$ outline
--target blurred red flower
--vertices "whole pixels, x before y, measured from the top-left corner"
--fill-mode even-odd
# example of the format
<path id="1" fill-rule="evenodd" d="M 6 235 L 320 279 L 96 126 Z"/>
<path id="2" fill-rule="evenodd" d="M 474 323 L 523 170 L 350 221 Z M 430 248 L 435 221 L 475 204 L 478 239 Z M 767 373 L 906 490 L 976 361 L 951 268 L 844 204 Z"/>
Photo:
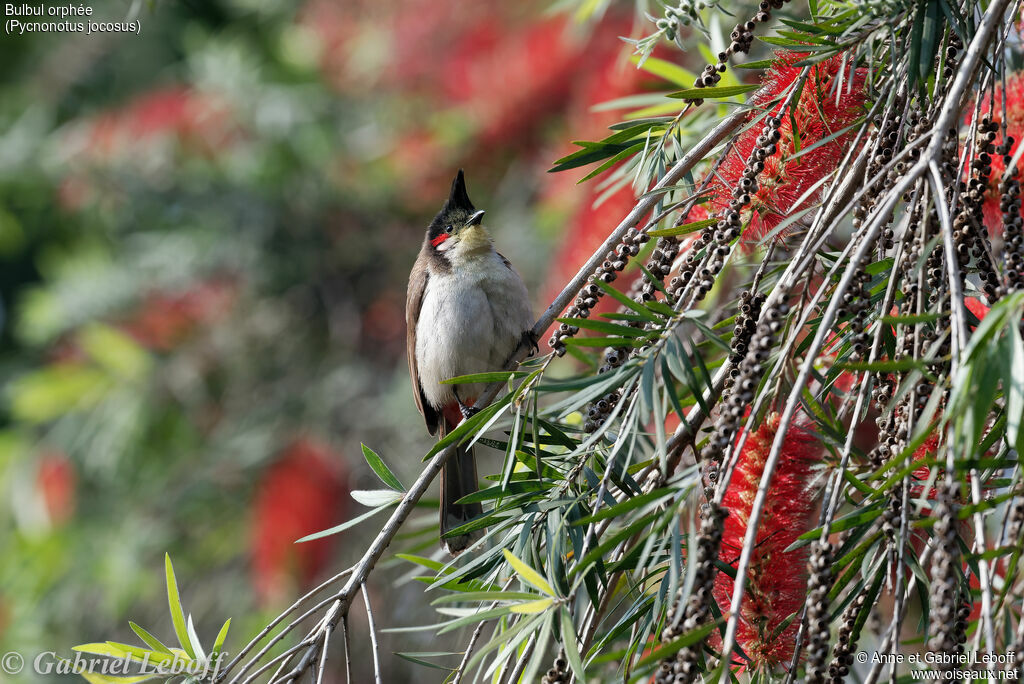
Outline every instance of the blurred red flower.
<path id="1" fill-rule="evenodd" d="M 55 526 L 64 523 L 72 516 L 75 506 L 76 473 L 72 464 L 63 452 L 53 450 L 42 453 L 37 463 L 36 486 L 44 505 L 50 524 Z"/>
<path id="2" fill-rule="evenodd" d="M 807 580 L 806 568 L 808 549 L 786 550 L 801 534 L 814 526 L 813 516 L 817 508 L 814 494 L 817 488 L 813 466 L 819 461 L 821 445 L 802 421 L 794 420 L 787 433 L 761 518 L 738 622 L 737 643 L 750 659 L 750 668 L 771 667 L 784 663 L 792 653 L 799 621 L 795 619 L 777 635 L 783 621 L 801 607 L 806 590 Z M 769 453 L 780 423 L 780 414 L 774 413 L 768 416 L 760 427 L 749 435 L 740 455 L 732 480 L 723 499 L 723 506 L 730 512 L 724 523 L 720 560 L 733 568 L 737 566 L 752 506 Z M 716 575 L 713 593 L 723 614 L 728 613 L 734 586 L 734 580 L 723 571 Z"/>
<path id="3" fill-rule="evenodd" d="M 748 241 L 761 239 L 788 218 L 813 205 L 819 200 L 822 190 L 817 184 L 838 166 L 852 141 L 856 131 L 849 131 L 827 142 L 821 141 L 849 126 L 863 113 L 866 69 L 843 70 L 845 63 L 841 54 L 829 59 L 812 68 L 792 114 L 781 112 L 782 100 L 803 69 L 796 64 L 809 55 L 791 52 L 779 55 L 764 78 L 762 87 L 750 100 L 755 107 L 767 107 L 774 101 L 778 101 L 770 111 L 781 119 L 780 138 L 775 153 L 765 160 L 765 167 L 758 179 L 759 185 L 744 218 L 750 222 L 745 232 Z M 691 214 L 691 220 L 699 220 L 711 212 L 722 212 L 728 207 L 748 160 L 754 152 L 763 124 L 757 124 L 743 133 L 729 152 L 709 185 L 710 200 Z M 800 151 L 816 145 L 812 153 L 800 155 Z"/>
<path id="4" fill-rule="evenodd" d="M 142 345 L 155 351 L 170 351 L 181 343 L 197 330 L 224 318 L 232 308 L 237 294 L 237 285 L 231 278 L 221 277 L 198 282 L 186 290 L 177 293 L 157 292 L 149 294 L 137 312 L 120 327 Z"/>
<path id="5" fill-rule="evenodd" d="M 239 129 L 225 100 L 213 94 L 198 91 L 188 87 L 175 85 L 151 91 L 137 97 L 125 104 L 72 124 L 59 145 L 68 162 L 68 171 L 58 188 L 57 199 L 62 207 L 72 211 L 80 209 L 92 200 L 96 189 L 89 175 L 94 165 L 122 163 L 148 169 L 156 168 L 163 157 L 157 153 L 166 146 L 170 151 L 181 149 L 202 157 L 213 157 L 238 138 Z"/>
<path id="6" fill-rule="evenodd" d="M 257 486 L 252 508 L 250 535 L 253 581 L 257 593 L 264 604 L 274 604 L 282 597 L 288 596 L 296 584 L 309 585 L 326 566 L 333 544 L 333 537 L 295 545 L 296 540 L 339 523 L 347 509 L 347 483 L 342 459 L 326 445 L 309 438 L 300 438 L 285 449 L 277 461 L 264 472 Z"/>
<path id="7" fill-rule="evenodd" d="M 139 155 L 139 143 L 152 143 L 162 140 L 173 139 L 188 146 L 197 153 L 212 154 L 220 150 L 234 138 L 237 132 L 234 121 L 226 101 L 211 93 L 201 92 L 185 86 L 170 86 L 143 94 L 123 105 L 106 111 L 73 127 L 65 141 L 72 157 L 81 156 L 93 161 L 107 159 L 122 155 L 131 157 Z"/>
<path id="8" fill-rule="evenodd" d="M 545 283 L 543 299 L 548 302 L 553 298 L 633 208 L 636 200 L 632 186 L 628 184 L 596 203 L 603 193 L 594 182 L 578 186 L 571 172 L 558 174 L 549 182 L 544 201 L 552 206 L 565 205 L 571 207 L 559 250 L 551 261 Z M 602 59 L 600 66 L 583 75 L 569 110 L 569 129 L 574 139 L 592 140 L 607 136 L 608 127 L 621 119 L 621 112 L 611 111 L 593 112 L 592 108 L 599 104 L 637 93 L 654 80 L 651 76 L 629 64 L 621 61 L 617 52 L 607 52 L 603 55 L 591 55 L 588 60 Z M 604 297 L 593 312 L 597 314 L 617 308 Z M 627 26 L 624 22 L 608 24 L 604 31 L 626 33 Z M 619 289 L 628 289 L 628 285 L 617 281 Z M 573 150 L 563 149 L 562 155 Z"/>

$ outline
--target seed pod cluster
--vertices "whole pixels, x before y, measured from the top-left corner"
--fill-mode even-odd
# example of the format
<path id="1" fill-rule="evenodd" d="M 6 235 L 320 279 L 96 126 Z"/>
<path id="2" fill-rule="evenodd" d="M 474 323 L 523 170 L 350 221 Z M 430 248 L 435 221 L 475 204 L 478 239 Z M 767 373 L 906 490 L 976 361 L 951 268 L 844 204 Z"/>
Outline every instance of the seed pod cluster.
<path id="1" fill-rule="evenodd" d="M 732 199 L 728 208 L 719 216 L 716 224 L 705 228 L 692 245 L 676 276 L 672 278 L 667 287 L 668 294 L 674 300 L 681 298 L 687 287 L 696 278 L 695 301 L 700 301 L 709 293 L 722 269 L 734 243 L 742 232 L 743 220 L 742 213 L 748 207 L 759 188 L 758 177 L 764 170 L 766 160 L 777 152 L 777 145 L 782 136 L 780 132 L 781 120 L 778 116 L 767 116 L 761 134 L 755 139 L 755 147 L 745 166 L 744 171 L 737 185 L 732 192 Z"/>
<path id="2" fill-rule="evenodd" d="M 746 354 L 738 367 L 738 372 L 730 391 L 723 395 L 722 402 L 723 406 L 713 434 L 701 454 L 702 458 L 722 462 L 725 453 L 734 440 L 742 420 L 764 373 L 764 368 L 789 309 L 788 304 L 783 302 L 767 306 L 759 321 Z"/>
<path id="3" fill-rule="evenodd" d="M 667 291 L 672 300 L 677 301 L 683 296 L 687 286 L 692 280 L 697 270 L 707 258 L 707 254 L 700 254 L 706 247 L 708 252 L 718 247 L 710 247 L 714 241 L 715 226 L 708 226 L 692 242 L 687 256 L 681 264 L 678 273 L 668 282 Z M 702 268 L 701 273 L 702 277 L 698 287 L 700 294 L 696 299 L 702 299 L 714 284 L 713 277 L 709 269 Z M 726 245 L 726 255 L 729 249 Z"/>
<path id="4" fill-rule="evenodd" d="M 982 280 L 982 288 L 990 302 L 996 300 L 1001 283 L 990 258 L 991 247 L 984 224 L 983 206 L 991 172 L 992 154 L 996 152 L 994 142 L 996 138 L 998 125 L 987 116 L 979 120 L 975 146 L 975 157 L 971 162 L 969 180 L 960 183 L 960 210 L 953 220 L 953 235 L 962 283 L 965 283 L 972 260 Z"/>
<path id="5" fill-rule="evenodd" d="M 741 293 L 734 325 L 729 361 L 733 366 L 726 381 L 725 388 L 731 388 L 739 374 L 738 365 L 746 355 L 752 337 L 756 329 L 763 304 L 766 299 L 766 295 L 759 292 L 753 293 L 749 290 Z"/>
<path id="6" fill-rule="evenodd" d="M 671 236 L 659 237 L 646 266 L 648 273 L 660 282 L 670 273 L 681 246 L 678 238 Z M 590 433 L 596 431 L 606 420 L 620 399 L 621 391 L 611 391 L 587 407 L 587 418 L 584 424 L 584 431 Z M 632 356 L 643 353 L 649 349 L 649 344 L 638 348 L 626 348 L 610 347 L 606 349 L 604 363 L 599 369 L 598 373 L 605 373 L 621 365 Z M 635 302 L 642 303 L 655 300 L 658 287 L 649 275 L 645 274 L 635 282 L 630 293 Z M 638 328 L 651 327 L 639 321 L 630 321 L 625 325 Z M 620 314 L 628 310 L 624 307 L 619 307 Z"/>
<path id="7" fill-rule="evenodd" d="M 929 235 L 929 225 L 922 225 L 922 213 L 920 205 L 916 205 L 912 210 L 909 219 L 909 227 L 908 232 L 910 239 L 906 255 L 899 265 L 899 271 L 901 278 L 901 289 L 904 295 L 904 304 L 901 305 L 901 309 L 908 313 L 916 305 L 920 288 L 919 282 L 920 272 L 917 267 Z"/>
<path id="8" fill-rule="evenodd" d="M 807 682 L 811 684 L 823 684 L 826 680 L 826 661 L 830 637 L 830 615 L 828 595 L 833 581 L 832 565 L 833 559 L 833 549 L 830 542 L 818 540 L 811 547 L 808 563 L 807 633 L 806 646 L 807 660 L 805 669 Z"/>
<path id="9" fill-rule="evenodd" d="M 951 32 L 945 52 L 945 62 L 943 68 L 943 82 L 947 90 L 951 85 L 960 63 L 960 54 L 963 48 L 962 40 L 955 33 Z"/>
<path id="10" fill-rule="evenodd" d="M 721 74 L 726 70 L 729 58 L 734 55 L 748 53 L 753 43 L 754 31 L 758 23 L 763 23 L 769 21 L 773 10 L 781 9 L 789 0 L 763 0 L 759 3 L 758 11 L 751 19 L 744 22 L 737 23 L 730 35 L 730 43 L 725 50 L 719 53 L 717 64 L 708 64 L 694 82 L 694 88 L 703 88 L 714 87 L 721 79 Z M 699 106 L 704 100 L 694 100 L 694 106 Z"/>
<path id="11" fill-rule="evenodd" d="M 882 531 L 891 543 L 895 543 L 899 531 L 901 526 L 901 519 L 903 508 L 903 494 L 906 484 L 902 481 L 887 495 L 886 502 L 886 507 L 882 515 Z"/>
<path id="12" fill-rule="evenodd" d="M 867 169 L 867 177 L 873 179 L 862 199 L 854 208 L 852 214 L 853 218 L 854 234 L 858 234 L 877 203 L 878 198 L 884 195 L 893 186 L 900 176 L 894 169 L 883 175 L 883 169 L 892 159 L 903 134 L 902 117 L 897 114 L 885 119 L 875 136 L 874 147 Z M 879 242 L 879 252 L 892 249 L 894 245 L 894 232 L 888 224 L 881 232 Z M 905 161 L 897 164 L 905 166 Z"/>
<path id="13" fill-rule="evenodd" d="M 567 660 L 565 654 L 564 649 L 560 649 L 559 653 L 553 662 L 552 666 L 544 675 L 541 680 L 541 684 L 567 684 L 570 680 L 570 675 Z"/>
<path id="14" fill-rule="evenodd" d="M 868 350 L 870 342 L 867 330 L 871 307 L 871 298 L 869 287 L 871 280 L 870 274 L 863 267 L 858 269 L 854 283 L 842 297 L 842 302 L 837 312 L 840 319 L 850 317 L 848 324 L 851 333 L 849 361 L 860 362 Z"/>
<path id="15" fill-rule="evenodd" d="M 724 520 L 728 512 L 713 502 L 703 506 L 701 529 L 696 540 L 695 569 L 693 586 L 688 601 L 681 606 L 682 588 L 673 606 L 669 608 L 661 638 L 663 642 L 668 642 L 701 626 L 710 616 L 710 605 L 716 570 L 715 562 L 720 552 Z M 663 659 L 655 673 L 655 684 L 686 684 L 699 678 L 698 659 L 702 650 L 702 641 L 679 650 L 674 657 Z"/>
<path id="16" fill-rule="evenodd" d="M 931 651 L 952 656 L 962 653 L 963 649 L 958 621 L 960 617 L 961 603 L 959 592 L 960 569 L 957 536 L 957 516 L 953 506 L 957 491 L 956 483 L 943 483 L 939 488 L 938 500 L 933 514 L 936 520 L 933 530 L 936 546 L 932 557 L 929 605 L 929 637 L 928 646 Z"/>
<path id="17" fill-rule="evenodd" d="M 764 129 L 756 140 L 756 146 L 747 163 L 738 185 L 733 190 L 733 198 L 729 206 L 718 219 L 716 226 L 707 226 L 695 240 L 677 275 L 671 279 L 667 288 L 669 295 L 674 299 L 679 299 L 691 281 L 697 278 L 697 286 L 694 295 L 695 301 L 700 301 L 709 293 L 723 267 L 732 245 L 742 232 L 742 213 L 751 202 L 753 194 L 758 190 L 758 175 L 764 170 L 765 160 L 777 151 L 777 144 L 781 136 L 779 129 L 781 121 L 778 117 L 770 116 L 766 120 Z"/>
<path id="18" fill-rule="evenodd" d="M 675 260 L 681 248 L 681 244 L 678 238 L 674 236 L 664 236 L 658 238 L 654 249 L 646 266 L 648 271 L 662 283 L 671 271 Z M 645 302 L 654 300 L 658 291 L 657 285 L 645 275 L 640 281 L 640 289 L 637 301 Z"/>
<path id="19" fill-rule="evenodd" d="M 842 613 L 836 641 L 832 652 L 833 656 L 829 666 L 828 675 L 828 683 L 833 684 L 841 684 L 849 673 L 850 669 L 854 662 L 854 652 L 860 635 L 857 626 L 858 617 L 866 602 L 866 586 L 858 594 Z"/>
<path id="20" fill-rule="evenodd" d="M 610 284 L 624 268 L 629 258 L 638 254 L 641 246 L 650 239 L 646 233 L 630 227 L 624 236 L 622 241 L 615 249 L 608 252 L 604 261 L 588 279 L 588 284 L 583 287 L 571 306 L 566 309 L 565 316 L 572 318 L 588 318 L 592 309 L 604 293 L 595 283 L 599 280 Z M 579 328 L 563 322 L 550 337 L 549 344 L 557 356 L 563 356 L 566 352 L 564 340 L 572 337 L 579 332 Z"/>
<path id="21" fill-rule="evenodd" d="M 1011 161 L 1010 151 L 1014 142 L 1013 137 L 1007 136 L 997 152 L 1003 156 L 1004 167 L 1011 169 L 1009 176 L 1000 182 L 1000 208 L 1002 215 L 1004 254 L 1004 284 L 997 294 L 1002 295 L 1024 289 L 1024 227 L 1024 220 L 1020 215 L 1021 191 L 1018 169 L 1010 167 Z"/>

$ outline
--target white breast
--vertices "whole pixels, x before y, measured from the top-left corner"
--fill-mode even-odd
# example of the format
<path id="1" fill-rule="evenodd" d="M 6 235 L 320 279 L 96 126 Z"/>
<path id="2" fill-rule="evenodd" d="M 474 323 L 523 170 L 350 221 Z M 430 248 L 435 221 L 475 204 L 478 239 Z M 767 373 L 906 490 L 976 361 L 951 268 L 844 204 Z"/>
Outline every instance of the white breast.
<path id="1" fill-rule="evenodd" d="M 434 408 L 441 408 L 456 399 L 452 386 L 438 384 L 443 380 L 462 375 L 499 370 L 517 346 L 523 332 L 533 327 L 532 313 L 526 288 L 518 274 L 506 265 L 497 252 L 489 251 L 454 264 L 449 272 L 432 271 L 429 276 L 417 325 L 416 357 L 420 379 L 426 399 Z M 468 405 L 482 389 L 483 385 L 457 386 L 458 397 Z"/>

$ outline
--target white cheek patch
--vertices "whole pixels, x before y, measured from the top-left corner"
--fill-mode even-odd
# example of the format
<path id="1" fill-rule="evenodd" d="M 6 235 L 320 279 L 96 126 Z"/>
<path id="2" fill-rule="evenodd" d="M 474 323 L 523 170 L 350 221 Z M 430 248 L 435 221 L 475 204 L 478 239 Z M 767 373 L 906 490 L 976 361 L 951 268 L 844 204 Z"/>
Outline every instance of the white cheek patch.
<path id="1" fill-rule="evenodd" d="M 441 253 L 445 252 L 449 250 L 453 243 L 449 238 L 436 246 L 436 251 Z"/>

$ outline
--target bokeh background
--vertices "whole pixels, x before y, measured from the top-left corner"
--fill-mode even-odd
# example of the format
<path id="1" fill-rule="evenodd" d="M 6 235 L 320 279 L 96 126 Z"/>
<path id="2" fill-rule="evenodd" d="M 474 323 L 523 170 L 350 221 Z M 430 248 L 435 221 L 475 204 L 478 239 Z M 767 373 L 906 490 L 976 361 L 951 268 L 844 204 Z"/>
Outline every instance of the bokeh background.
<path id="1" fill-rule="evenodd" d="M 443 201 L 455 169 L 466 168 L 471 197 L 487 214 L 498 245 L 528 280 L 537 312 L 632 204 L 631 189 L 603 193 L 598 184 L 575 185 L 581 174 L 547 174 L 552 162 L 573 149 L 568 141 L 599 139 L 622 112 L 596 105 L 654 87 L 627 59 L 634 8 L 591 1 L 586 20 L 542 2 L 470 3 L 448 0 L 260 2 L 256 0 L 150 2 L 94 2 L 96 17 L 141 19 L 142 34 L 0 35 L 0 651 L 69 653 L 74 644 L 111 639 L 133 642 L 129 618 L 168 641 L 173 638 L 163 579 L 163 554 L 171 553 L 185 605 L 208 643 L 226 617 L 234 618 L 226 650 L 234 652 L 303 589 L 352 562 L 377 530 L 374 520 L 323 542 L 296 546 L 294 539 L 337 524 L 363 510 L 348 492 L 378 487 L 360 452 L 361 441 L 373 447 L 408 484 L 431 442 L 412 401 L 404 355 L 404 299 L 407 276 L 427 223 Z M 411 566 L 394 563 L 371 583 L 379 627 L 409 627 L 437 620 L 419 583 L 406 581 Z M 399 545 L 429 556 L 436 551 L 436 512 L 427 504 Z M 431 651 L 457 648 L 429 631 L 384 634 L 384 651 Z M 385 681 L 441 681 L 443 673 L 387 656 Z M 354 609 L 355 681 L 368 681 L 364 613 Z"/>

